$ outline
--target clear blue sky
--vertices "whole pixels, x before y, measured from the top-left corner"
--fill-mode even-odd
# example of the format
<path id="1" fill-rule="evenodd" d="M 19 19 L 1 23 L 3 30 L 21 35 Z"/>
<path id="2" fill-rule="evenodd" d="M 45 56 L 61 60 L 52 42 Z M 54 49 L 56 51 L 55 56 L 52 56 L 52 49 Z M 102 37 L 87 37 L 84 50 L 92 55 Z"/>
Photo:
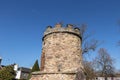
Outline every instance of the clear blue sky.
<path id="1" fill-rule="evenodd" d="M 115 65 L 119 70 L 120 68 L 120 48 L 116 45 L 118 40 L 120 40 L 120 34 L 118 26 L 117 21 L 120 20 L 120 0 L 0 0 L 0 55 L 3 59 L 3 60 L 2 64 L 6 65 L 10 64 L 15 63 L 19 64 L 19 66 L 27 67 L 31 67 L 34 63 L 37 58 L 40 62 L 40 58 L 42 47 L 42 39 L 43 33 L 48 25 L 52 25 L 53 26 L 58 22 L 62 22 L 65 24 L 71 23 L 73 24 L 77 24 L 86 23 L 88 26 L 88 33 L 95 32 L 93 36 L 93 38 L 97 39 L 102 42 L 103 41 L 105 42 L 98 47 L 101 47 L 106 48 L 112 57 L 116 59 Z M 95 51 L 91 56 L 96 54 Z"/>

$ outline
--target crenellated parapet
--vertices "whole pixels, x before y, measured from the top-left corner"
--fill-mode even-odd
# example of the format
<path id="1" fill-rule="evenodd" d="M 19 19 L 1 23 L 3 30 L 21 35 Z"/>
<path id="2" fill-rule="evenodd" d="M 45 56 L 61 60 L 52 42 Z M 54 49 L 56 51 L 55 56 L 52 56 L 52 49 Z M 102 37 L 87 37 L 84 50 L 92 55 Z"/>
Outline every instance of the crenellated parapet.
<path id="1" fill-rule="evenodd" d="M 81 38 L 80 31 L 80 29 L 76 27 L 74 28 L 72 24 L 68 24 L 66 25 L 68 26 L 64 27 L 60 24 L 56 24 L 55 27 L 49 26 L 47 28 L 45 32 L 44 33 L 44 37 L 43 38 L 48 35 L 54 33 L 66 33 L 73 34 L 79 37 L 80 38 Z"/>

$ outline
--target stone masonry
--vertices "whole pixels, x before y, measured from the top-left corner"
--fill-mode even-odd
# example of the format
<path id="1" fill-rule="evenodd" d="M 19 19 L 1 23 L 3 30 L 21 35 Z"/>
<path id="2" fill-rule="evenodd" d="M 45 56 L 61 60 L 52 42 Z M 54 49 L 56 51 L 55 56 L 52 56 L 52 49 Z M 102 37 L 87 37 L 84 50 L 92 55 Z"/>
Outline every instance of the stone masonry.
<path id="1" fill-rule="evenodd" d="M 57 24 L 53 29 L 51 26 L 48 26 L 48 27 L 44 33 L 43 40 L 42 50 L 41 63 L 40 71 L 38 72 L 33 72 L 31 80 L 75 80 L 78 69 L 82 68 L 82 60 L 81 43 L 81 39 L 80 32 L 79 28 L 73 28 L 73 26 L 69 24 L 67 27 L 62 27 L 61 24 Z"/>

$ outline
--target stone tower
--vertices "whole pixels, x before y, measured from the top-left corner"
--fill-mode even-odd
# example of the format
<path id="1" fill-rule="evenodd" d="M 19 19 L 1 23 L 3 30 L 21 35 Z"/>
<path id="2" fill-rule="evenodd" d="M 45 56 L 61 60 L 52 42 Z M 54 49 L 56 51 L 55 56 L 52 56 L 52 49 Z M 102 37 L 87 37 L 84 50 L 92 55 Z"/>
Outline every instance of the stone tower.
<path id="1" fill-rule="evenodd" d="M 67 27 L 62 27 L 61 24 L 55 24 L 57 25 L 53 28 L 50 26 L 48 26 L 48 27 L 44 33 L 43 40 L 42 50 L 41 63 L 40 72 L 34 72 L 32 75 L 32 76 L 31 80 L 75 80 L 77 74 L 78 68 L 79 70 L 82 66 L 82 60 L 81 43 L 81 39 L 80 32 L 79 28 L 73 28 L 73 26 L 69 24 L 68 23 Z"/>

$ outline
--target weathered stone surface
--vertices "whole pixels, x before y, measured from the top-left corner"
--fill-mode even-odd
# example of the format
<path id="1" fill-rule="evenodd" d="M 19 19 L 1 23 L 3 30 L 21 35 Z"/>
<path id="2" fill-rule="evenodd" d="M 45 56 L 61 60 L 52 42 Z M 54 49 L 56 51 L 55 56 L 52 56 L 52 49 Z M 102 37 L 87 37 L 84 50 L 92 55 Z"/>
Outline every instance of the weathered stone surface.
<path id="1" fill-rule="evenodd" d="M 71 80 L 75 79 L 75 75 L 71 74 L 44 74 L 40 75 L 32 76 L 31 80 Z"/>
<path id="2" fill-rule="evenodd" d="M 75 76 L 76 73 L 72 72 L 54 72 L 48 73 L 50 72 L 36 72 L 38 73 L 33 73 L 31 80 L 72 80 L 76 78 L 76 74 Z"/>
<path id="3" fill-rule="evenodd" d="M 50 34 L 50 35 L 45 37 L 44 42 L 45 44 L 43 45 L 43 49 L 45 53 L 45 62 L 44 67 L 45 65 L 44 71 L 49 71 L 47 72 L 56 71 L 54 72 L 58 71 L 58 67 L 56 66 L 61 65 L 61 71 L 70 71 L 75 70 L 81 66 L 81 49 L 80 51 L 81 44 L 80 46 L 81 42 L 79 37 L 78 39 L 78 37 L 68 33 L 52 33 L 54 34 Z M 49 58 L 49 56 L 52 56 L 52 58 Z M 63 58 L 67 57 L 66 58 L 66 59 Z"/>
<path id="4" fill-rule="evenodd" d="M 76 28 L 77 29 L 72 28 L 72 25 L 68 25 L 68 27 L 66 28 L 61 27 L 61 25 L 57 24 L 55 28 L 49 28 L 45 31 L 43 39 L 42 53 L 41 62 L 41 71 L 37 73 L 33 73 L 31 80 L 73 80 L 75 79 L 77 70 L 82 67 L 82 62 L 81 45 L 81 39 L 79 30 Z M 70 73 L 73 72 L 75 73 Z"/>

